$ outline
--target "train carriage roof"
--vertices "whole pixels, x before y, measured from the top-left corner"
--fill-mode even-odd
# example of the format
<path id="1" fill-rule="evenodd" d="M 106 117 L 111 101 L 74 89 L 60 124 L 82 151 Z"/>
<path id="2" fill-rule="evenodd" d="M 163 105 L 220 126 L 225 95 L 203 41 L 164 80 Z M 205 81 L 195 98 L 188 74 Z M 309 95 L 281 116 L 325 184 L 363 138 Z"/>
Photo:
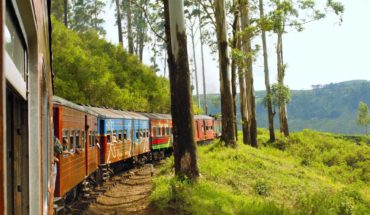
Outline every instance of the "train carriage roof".
<path id="1" fill-rule="evenodd" d="M 134 112 L 128 111 L 124 111 L 120 110 L 118 111 L 123 112 L 130 115 L 130 117 L 131 115 L 133 119 L 148 120 L 149 120 L 149 118 L 141 114 Z"/>
<path id="2" fill-rule="evenodd" d="M 194 119 L 199 119 L 210 120 L 214 120 L 214 118 L 207 115 L 194 115 Z"/>
<path id="3" fill-rule="evenodd" d="M 79 105 L 62 98 L 57 96 L 53 96 L 53 102 L 54 104 L 58 104 L 64 106 L 77 110 L 78 110 L 82 112 L 87 112 L 87 110 L 83 107 Z"/>
<path id="4" fill-rule="evenodd" d="M 133 114 L 134 112 L 127 111 L 123 110 L 116 110 L 112 109 L 112 111 L 114 111 L 116 113 L 126 117 L 126 118 L 135 119 L 147 119 L 145 118 L 138 117 L 134 114 Z"/>
<path id="5" fill-rule="evenodd" d="M 112 109 L 101 108 L 99 107 L 85 106 L 85 108 L 95 112 L 99 117 L 106 118 L 118 119 L 127 118 L 113 111 L 112 110 Z M 130 119 L 129 117 L 128 119 Z"/>
<path id="6" fill-rule="evenodd" d="M 155 119 L 162 120 L 160 119 L 164 120 L 162 119 L 167 120 L 171 120 L 172 118 L 170 114 L 154 113 L 140 113 L 140 114 L 145 116 L 151 119 Z"/>

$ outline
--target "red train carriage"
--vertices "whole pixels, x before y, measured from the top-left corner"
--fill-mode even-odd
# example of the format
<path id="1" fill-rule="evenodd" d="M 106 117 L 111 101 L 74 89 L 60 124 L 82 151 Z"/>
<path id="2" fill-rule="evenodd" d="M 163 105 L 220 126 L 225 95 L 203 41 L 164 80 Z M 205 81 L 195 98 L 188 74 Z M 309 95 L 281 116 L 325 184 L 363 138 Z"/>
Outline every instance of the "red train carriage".
<path id="1" fill-rule="evenodd" d="M 0 193 L 0 214 L 47 214 L 51 201 L 48 191 L 51 185 L 52 139 L 52 116 L 52 82 L 50 40 L 51 33 L 49 11 L 50 1 L 42 0 L 29 0 L 27 1 L 0 1 L 0 19 L 1 27 L 0 40 L 1 52 L 0 63 L 1 67 L 0 76 Z"/>
<path id="2" fill-rule="evenodd" d="M 58 97 L 54 97 L 54 130 L 55 136 L 59 139 L 63 146 L 63 154 L 57 156 L 59 160 L 57 167 L 58 169 L 56 184 L 55 196 L 65 196 L 67 192 L 69 192 L 85 179 L 85 177 L 97 169 L 98 161 L 98 150 L 94 140 L 97 132 L 96 115 L 89 113 L 82 107 Z M 90 141 L 94 141 L 91 144 Z"/>
<path id="3" fill-rule="evenodd" d="M 199 142 L 206 141 L 214 139 L 215 135 L 214 130 L 214 123 L 213 125 L 214 120 L 212 117 L 205 115 L 195 115 L 194 118 L 195 127 L 194 125 L 195 133 L 195 138 L 196 142 Z"/>
<path id="4" fill-rule="evenodd" d="M 172 133 L 172 120 L 171 115 L 167 114 L 151 113 L 143 113 L 143 115 L 144 115 L 150 119 L 150 144 L 153 156 L 153 159 L 156 160 L 163 157 L 166 153 L 170 153 L 172 150 L 173 143 L 172 138 L 173 140 Z"/>

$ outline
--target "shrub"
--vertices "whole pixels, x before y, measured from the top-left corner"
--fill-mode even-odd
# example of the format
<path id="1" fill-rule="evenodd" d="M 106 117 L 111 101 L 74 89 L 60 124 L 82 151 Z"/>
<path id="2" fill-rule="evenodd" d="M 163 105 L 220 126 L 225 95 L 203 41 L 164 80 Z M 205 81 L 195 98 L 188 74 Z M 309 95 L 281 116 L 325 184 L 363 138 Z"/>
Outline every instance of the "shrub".
<path id="1" fill-rule="evenodd" d="M 259 195 L 264 196 L 268 196 L 269 194 L 269 189 L 267 184 L 266 181 L 258 179 L 256 182 L 255 187 L 255 192 Z"/>

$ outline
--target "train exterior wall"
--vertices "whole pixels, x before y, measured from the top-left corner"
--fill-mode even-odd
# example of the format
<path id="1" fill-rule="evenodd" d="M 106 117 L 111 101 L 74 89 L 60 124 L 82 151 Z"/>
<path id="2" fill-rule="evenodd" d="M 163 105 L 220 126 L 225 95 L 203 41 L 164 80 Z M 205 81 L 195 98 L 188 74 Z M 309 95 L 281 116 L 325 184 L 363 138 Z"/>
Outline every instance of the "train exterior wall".
<path id="1" fill-rule="evenodd" d="M 100 135 L 102 143 L 102 147 L 103 151 L 102 153 L 103 157 L 102 162 L 109 164 L 113 163 L 130 158 L 132 155 L 132 131 L 131 133 L 132 127 L 132 120 L 128 119 L 118 119 L 100 118 L 99 123 L 100 131 Z"/>
<path id="2" fill-rule="evenodd" d="M 51 100 L 52 94 L 52 84 L 50 38 L 49 1 L 43 0 L 30 0 L 26 1 L 0 1 L 2 35 L 1 36 L 1 50 L 0 101 L 1 110 L 0 123 L 0 135 L 2 139 L 0 149 L 1 157 L 0 166 L 0 214 L 47 214 L 51 206 L 52 195 L 48 193 L 50 187 L 52 154 L 52 104 Z M 20 140 L 22 147 L 11 148 L 13 141 L 10 137 L 16 130 L 11 125 L 12 116 L 6 114 L 12 113 L 9 97 L 16 98 L 21 102 L 21 114 L 23 125 Z M 12 184 L 15 180 L 10 172 L 17 172 L 17 179 L 21 183 L 18 185 L 22 191 L 19 195 L 14 193 Z M 20 61 L 10 52 L 23 52 L 25 57 Z M 19 43 L 13 46 L 16 42 L 10 35 L 15 32 L 21 38 Z M 8 26 L 10 22 L 15 23 L 16 32 Z M 17 155 L 10 158 L 6 152 L 10 150 Z M 20 76 L 14 69 L 24 70 L 24 75 Z M 5 168 L 14 162 L 18 167 Z M 12 197 L 11 193 L 15 194 L 16 198 Z M 6 129 L 10 133 L 3 133 Z M 9 51 L 9 47 L 14 48 Z M 8 45 L 3 46 L 4 42 Z"/>
<path id="3" fill-rule="evenodd" d="M 84 136 L 82 131 L 85 131 L 85 113 L 77 110 L 59 105 L 54 105 L 54 108 L 58 110 L 53 112 L 59 114 L 58 128 L 55 132 L 57 136 L 63 144 L 65 140 L 68 144 L 68 149 L 63 149 L 69 153 L 64 153 L 58 156 L 59 161 L 57 167 L 58 168 L 56 184 L 55 196 L 63 196 L 73 188 L 85 179 L 86 173 L 86 166 L 85 139 L 82 137 Z"/>
<path id="4" fill-rule="evenodd" d="M 86 143 L 85 147 L 86 155 L 86 169 L 87 175 L 91 175 L 93 173 L 98 169 L 98 167 L 100 160 L 100 150 L 97 144 L 99 143 L 98 138 L 98 134 L 97 117 L 92 115 L 87 115 L 85 116 L 86 122 Z"/>
<path id="5" fill-rule="evenodd" d="M 159 150 L 166 149 L 172 147 L 172 121 L 167 119 L 151 119 L 150 122 L 151 132 L 150 136 L 151 140 L 151 146 L 152 150 Z M 166 128 L 164 129 L 164 133 L 162 128 Z"/>

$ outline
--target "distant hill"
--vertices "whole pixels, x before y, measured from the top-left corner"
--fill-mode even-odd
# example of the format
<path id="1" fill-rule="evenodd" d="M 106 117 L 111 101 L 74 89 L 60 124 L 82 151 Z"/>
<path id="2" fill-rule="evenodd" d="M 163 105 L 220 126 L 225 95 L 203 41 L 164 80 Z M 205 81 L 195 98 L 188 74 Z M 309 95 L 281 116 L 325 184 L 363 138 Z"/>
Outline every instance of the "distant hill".
<path id="1" fill-rule="evenodd" d="M 350 134 L 363 133 L 364 129 L 356 125 L 356 118 L 358 105 L 361 100 L 370 105 L 370 81 L 357 80 L 338 83 L 332 83 L 325 85 L 315 85 L 312 90 L 292 90 L 292 100 L 288 107 L 288 118 L 291 131 L 301 130 L 305 128 L 309 128 L 321 131 Z M 265 91 L 256 91 L 256 106 L 258 127 L 267 127 L 267 117 L 266 110 L 261 102 L 265 94 Z M 220 103 L 218 94 L 207 95 L 209 114 L 215 114 L 220 113 Z M 237 109 L 238 120 L 240 123 L 240 115 L 239 98 L 237 103 L 238 111 Z M 278 117 L 275 115 L 275 128 L 278 129 Z M 203 99 L 201 95 L 201 104 L 203 104 Z"/>

